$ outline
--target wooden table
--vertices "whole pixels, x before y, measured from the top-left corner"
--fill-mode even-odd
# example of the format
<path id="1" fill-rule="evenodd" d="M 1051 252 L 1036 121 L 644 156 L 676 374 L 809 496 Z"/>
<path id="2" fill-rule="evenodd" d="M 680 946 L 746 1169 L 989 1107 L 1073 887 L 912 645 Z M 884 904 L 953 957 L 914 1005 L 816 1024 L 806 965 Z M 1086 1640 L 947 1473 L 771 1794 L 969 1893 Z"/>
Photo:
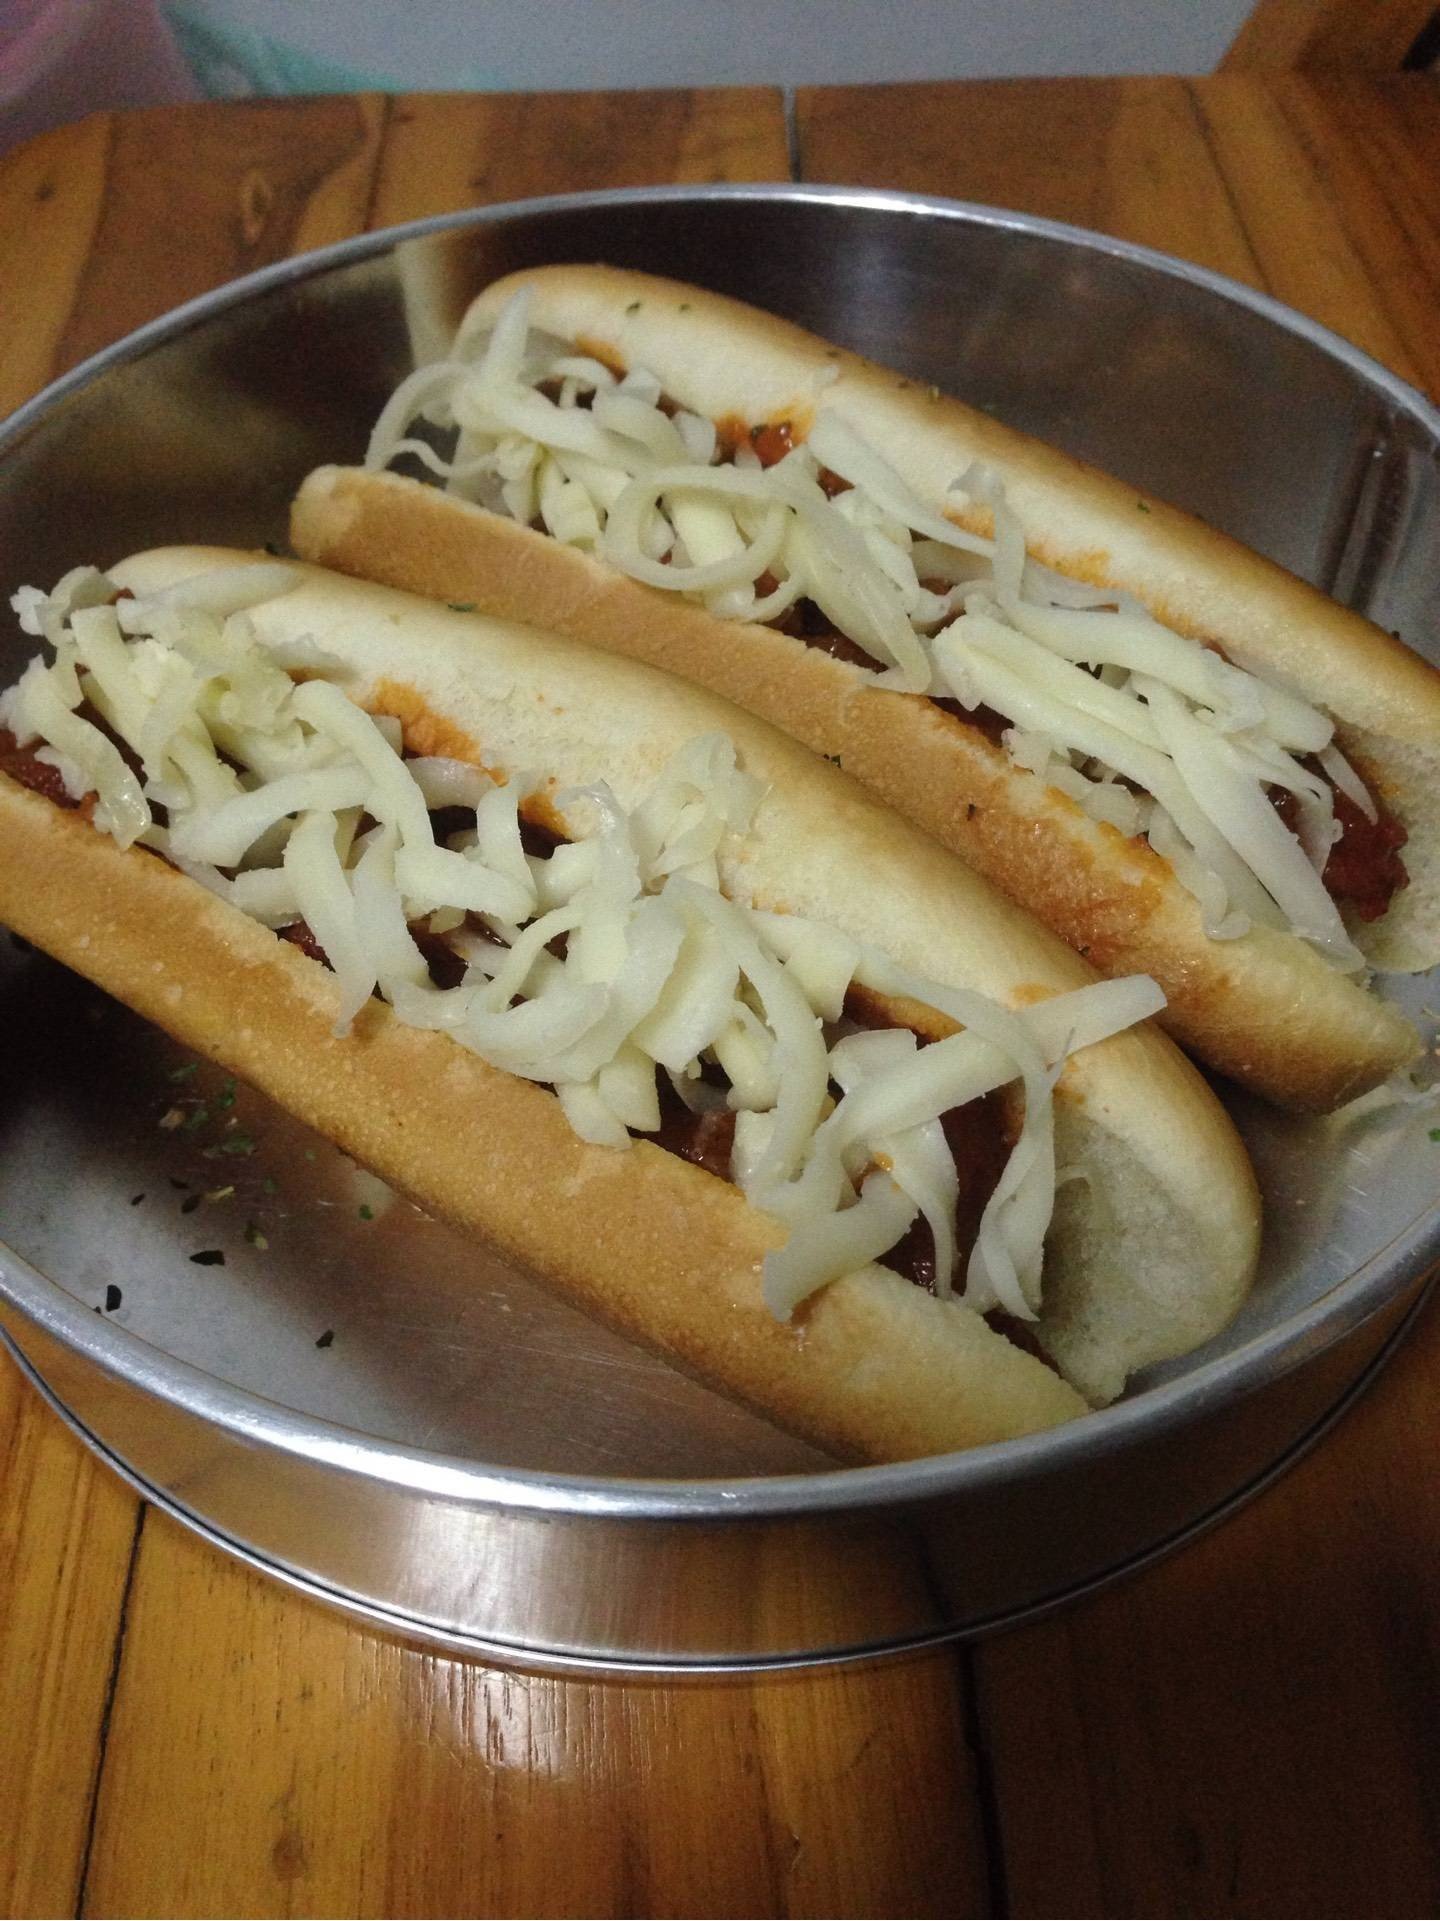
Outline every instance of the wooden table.
<path id="1" fill-rule="evenodd" d="M 1440 1319 L 1432 1315 L 1383 1382 L 1313 1456 L 1227 1526 L 1163 1565 L 1045 1623 L 965 1650 L 792 1678 L 669 1687 L 523 1678 L 386 1639 L 247 1573 L 145 1506 L 94 1463 L 6 1365 L 0 1369 L 0 1887 L 8 1914 L 1430 1914 L 1440 1906 L 1440 1810 L 1434 1798 L 1440 1698 L 1440 1477 L 1434 1470 Z M 251 267 L 359 230 L 479 201 L 606 184 L 786 177 L 932 190 L 1057 216 L 1168 249 L 1267 289 L 1348 336 L 1433 394 L 1440 381 L 1440 80 L 1226 75 L 1212 79 L 1024 82 L 802 92 L 789 129 L 779 93 L 365 98 L 206 106 L 91 119 L 0 161 L 0 401 L 7 410 L 76 359 L 163 310 Z"/>

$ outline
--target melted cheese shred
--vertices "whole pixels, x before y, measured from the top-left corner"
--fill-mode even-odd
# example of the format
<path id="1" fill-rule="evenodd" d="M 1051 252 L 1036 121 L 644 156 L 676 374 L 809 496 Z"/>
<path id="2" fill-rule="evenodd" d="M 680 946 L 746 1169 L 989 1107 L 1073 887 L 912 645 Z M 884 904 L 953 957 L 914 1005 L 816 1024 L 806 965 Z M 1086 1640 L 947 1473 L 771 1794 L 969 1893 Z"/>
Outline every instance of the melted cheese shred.
<path id="1" fill-rule="evenodd" d="M 994 538 L 974 536 L 928 503 L 817 394 L 810 436 L 767 468 L 745 442 L 727 463 L 713 422 L 663 402 L 659 381 L 638 367 L 623 375 L 528 325 L 528 293 L 518 292 L 489 334 L 463 325 L 448 360 L 416 370 L 391 397 L 373 432 L 365 463 L 375 469 L 412 454 L 456 493 L 598 555 L 638 581 L 689 596 L 720 618 L 771 622 L 804 597 L 874 661 L 873 685 L 995 710 L 1007 721 L 1002 743 L 1015 761 L 1127 836 L 1144 835 L 1196 899 L 1211 938 L 1239 938 L 1255 925 L 1290 929 L 1344 972 L 1365 964 L 1321 878 L 1338 835 L 1335 789 L 1375 819 L 1374 801 L 1336 746 L 1328 716 L 1159 623 L 1127 595 L 1066 579 L 1028 559 L 1024 530 L 993 477 L 978 466 L 955 478 L 948 497 L 956 510 L 976 504 L 994 516 Z M 1299 833 L 1284 826 L 1268 797 L 1281 789 L 1298 802 Z M 848 483 L 833 499 L 820 481 L 823 473 Z M 454 439 L 447 455 L 431 444 L 436 431 Z M 1323 780 L 1296 757 L 1318 756 Z"/>
<path id="2" fill-rule="evenodd" d="M 496 1067 L 553 1088 L 581 1138 L 614 1150 L 661 1126 L 660 1075 L 694 1109 L 723 1104 L 736 1114 L 731 1175 L 755 1205 L 789 1226 L 788 1241 L 765 1262 L 764 1298 L 782 1319 L 822 1286 L 886 1253 L 922 1215 L 935 1243 L 938 1293 L 1028 1319 L 1039 1311 L 1044 1245 L 1056 1188 L 1051 1087 L 1067 1056 L 1156 1012 L 1164 998 L 1147 978 L 1100 983 L 1017 1013 L 979 995 L 923 979 L 829 925 L 736 904 L 720 891 L 721 852 L 747 829 L 761 794 L 723 733 L 696 738 L 675 754 L 641 802 L 626 810 L 603 783 L 546 796 L 576 832 L 544 858 L 524 852 L 520 813 L 545 771 L 496 775 L 444 757 L 404 759 L 399 725 L 350 699 L 344 669 L 316 642 L 267 651 L 245 609 L 291 584 L 283 567 L 209 573 L 152 598 L 118 598 L 104 575 L 77 569 L 49 597 L 26 588 L 14 601 L 23 627 L 52 646 L 0 700 L 0 724 L 54 760 L 72 796 L 95 795 L 94 824 L 123 844 L 150 847 L 239 909 L 274 927 L 306 922 L 339 982 L 341 1035 L 377 992 L 404 1022 L 443 1031 Z M 957 1270 L 957 1172 L 940 1119 L 951 1109 L 1012 1084 L 1023 1094 L 1023 1123 L 962 1275 Z M 842 1016 L 850 987 L 916 999 L 953 1018 L 962 1031 L 924 1047 L 906 1030 L 852 1031 Z M 416 934 L 446 937 L 465 970 L 457 986 L 436 986 Z M 443 806 L 470 817 L 438 843 L 430 810 Z"/>

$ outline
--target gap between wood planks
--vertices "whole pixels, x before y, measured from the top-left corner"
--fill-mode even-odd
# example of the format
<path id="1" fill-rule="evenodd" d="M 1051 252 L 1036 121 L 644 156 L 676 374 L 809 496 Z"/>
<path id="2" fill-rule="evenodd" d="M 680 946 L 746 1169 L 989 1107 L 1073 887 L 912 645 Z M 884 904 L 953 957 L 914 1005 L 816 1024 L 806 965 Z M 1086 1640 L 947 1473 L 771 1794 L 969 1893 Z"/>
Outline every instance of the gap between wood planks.
<path id="1" fill-rule="evenodd" d="M 127 1563 L 111 1659 L 97 1735 L 97 1750 L 75 1897 L 74 1913 L 78 1920 L 86 1914 L 89 1872 L 107 1757 L 111 1721 L 122 1666 L 132 1594 L 149 1503 L 142 1497 L 138 1503 Z"/>

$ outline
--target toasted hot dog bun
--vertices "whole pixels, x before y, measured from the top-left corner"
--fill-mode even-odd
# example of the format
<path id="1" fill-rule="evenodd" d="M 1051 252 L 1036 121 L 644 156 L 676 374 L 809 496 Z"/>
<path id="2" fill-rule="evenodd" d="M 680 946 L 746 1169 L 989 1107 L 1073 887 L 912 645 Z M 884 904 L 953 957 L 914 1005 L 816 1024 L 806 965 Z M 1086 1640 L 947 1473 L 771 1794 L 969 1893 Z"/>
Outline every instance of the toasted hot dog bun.
<path id="1" fill-rule="evenodd" d="M 548 1089 L 497 1071 L 441 1034 L 402 1026 L 383 1002 L 369 1001 L 346 1038 L 334 1036 L 339 989 L 325 968 L 151 854 L 119 848 L 85 821 L 0 776 L 0 919 L 193 1047 L 241 1075 L 435 1212 L 482 1235 L 613 1325 L 844 1458 L 889 1459 L 938 1452 L 1044 1428 L 1111 1397 L 1134 1368 L 1197 1345 L 1228 1319 L 1248 1283 L 1257 1252 L 1258 1200 L 1245 1153 L 1213 1094 L 1163 1036 L 1146 1025 L 1072 1056 L 1056 1090 L 1059 1160 L 1084 1175 L 1062 1186 L 1047 1250 L 1042 1338 L 1062 1373 L 1011 1344 L 974 1313 L 874 1265 L 827 1288 L 785 1325 L 761 1301 L 760 1263 L 786 1232 L 726 1182 L 638 1138 L 627 1151 L 581 1142 Z M 502 771 L 542 767 L 554 791 L 604 778 L 623 807 L 644 794 L 672 752 L 698 733 L 723 729 L 766 793 L 723 879 L 732 899 L 826 920 L 934 978 L 1020 1006 L 1092 980 L 1084 964 L 931 841 L 775 729 L 673 678 L 515 625 L 447 612 L 428 602 L 306 568 L 298 586 L 250 612 L 266 645 L 311 638 L 346 667 L 351 698 L 402 721 L 408 745 Z M 111 571 L 120 584 L 144 595 L 240 556 L 183 547 L 137 556 Z"/>
<path id="2" fill-rule="evenodd" d="M 307 480 L 292 511 L 292 538 L 301 555 L 353 573 L 537 622 L 590 644 L 668 667 L 769 719 L 850 772 L 1020 900 L 1107 973 L 1150 972 L 1167 990 L 1169 1031 L 1213 1066 L 1287 1106 L 1324 1111 L 1373 1086 L 1418 1055 L 1418 1039 L 1403 1017 L 1292 934 L 1258 927 L 1240 940 L 1210 940 L 1196 902 L 1149 846 L 1089 817 L 1074 800 L 1014 763 L 998 743 L 922 696 L 868 688 L 866 672 L 771 628 L 718 620 L 696 604 L 632 581 L 580 551 L 454 497 L 393 475 L 324 468 Z M 964 406 L 742 304 L 670 282 L 601 267 L 552 267 L 501 280 L 478 298 L 466 325 L 495 317 L 522 283 L 532 289 L 531 323 L 619 367 L 645 367 L 679 404 L 715 420 L 788 421 L 803 435 L 820 399 L 938 509 L 959 472 L 979 459 L 1001 479 L 1035 558 L 1078 580 L 1128 590 L 1172 629 L 1217 645 L 1234 662 L 1301 694 L 1335 718 L 1339 743 L 1410 837 L 1403 855 L 1410 879 L 1380 922 L 1353 930 L 1375 966 L 1419 970 L 1440 957 L 1440 675 L 1386 633 L 1199 521 Z M 992 531 L 988 508 L 946 512 L 982 535 Z"/>

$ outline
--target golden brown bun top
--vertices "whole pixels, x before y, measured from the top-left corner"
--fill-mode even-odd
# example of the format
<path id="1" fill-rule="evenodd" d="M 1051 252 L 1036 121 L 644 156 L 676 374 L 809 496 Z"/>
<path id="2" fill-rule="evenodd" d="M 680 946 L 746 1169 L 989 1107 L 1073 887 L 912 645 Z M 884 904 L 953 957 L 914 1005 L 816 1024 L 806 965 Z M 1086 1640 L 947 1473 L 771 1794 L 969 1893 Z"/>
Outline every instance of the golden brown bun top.
<path id="1" fill-rule="evenodd" d="M 472 303 L 471 314 L 493 317 L 522 283 L 533 288 L 532 324 L 654 374 L 672 398 L 713 419 L 739 413 L 748 423 L 785 418 L 807 427 L 818 402 L 854 428 L 937 507 L 970 460 L 982 459 L 1000 475 L 1037 558 L 1080 579 L 1126 587 L 1177 630 L 1214 641 L 1238 663 L 1274 675 L 1345 723 L 1409 742 L 1440 745 L 1440 672 L 1374 624 L 1201 521 L 938 392 L 746 304 L 670 280 L 597 264 L 530 269 L 493 283 Z M 988 514 L 983 509 L 962 516 L 977 531 L 988 531 Z"/>

